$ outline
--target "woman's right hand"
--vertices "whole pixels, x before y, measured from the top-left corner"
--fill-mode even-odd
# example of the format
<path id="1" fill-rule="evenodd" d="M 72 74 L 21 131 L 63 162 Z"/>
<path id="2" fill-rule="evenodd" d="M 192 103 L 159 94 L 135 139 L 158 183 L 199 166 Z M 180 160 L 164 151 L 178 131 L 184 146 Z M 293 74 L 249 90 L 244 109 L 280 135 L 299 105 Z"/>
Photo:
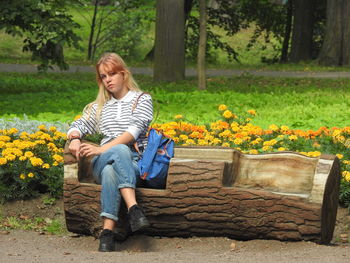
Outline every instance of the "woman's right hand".
<path id="1" fill-rule="evenodd" d="M 80 150 L 81 142 L 80 140 L 76 139 L 74 140 L 72 140 L 69 145 L 69 151 L 75 156 L 78 161 L 79 161 Z"/>

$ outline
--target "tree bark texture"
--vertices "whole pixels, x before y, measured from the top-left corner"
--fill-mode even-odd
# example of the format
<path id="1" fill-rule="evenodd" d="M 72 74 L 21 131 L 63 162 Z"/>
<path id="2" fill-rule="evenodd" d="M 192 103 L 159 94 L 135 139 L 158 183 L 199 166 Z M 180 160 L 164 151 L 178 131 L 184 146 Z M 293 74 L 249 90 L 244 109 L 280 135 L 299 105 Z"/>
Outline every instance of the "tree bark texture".
<path id="1" fill-rule="evenodd" d="M 184 0 L 157 0 L 156 13 L 156 26 L 155 49 L 154 79 L 158 81 L 176 81 L 184 79 L 185 75 L 185 35 Z"/>
<path id="2" fill-rule="evenodd" d="M 325 37 L 321 50 L 319 57 L 319 63 L 324 65 L 335 66 L 350 65 L 350 48 L 349 44 L 350 38 L 350 2 L 347 0 L 327 0 L 327 17 Z"/>
<path id="3" fill-rule="evenodd" d="M 206 51 L 207 31 L 206 26 L 207 21 L 206 6 L 206 0 L 200 0 L 199 3 L 199 9 L 200 15 L 199 24 L 200 22 L 199 29 L 199 37 L 198 56 L 197 60 L 198 82 L 198 89 L 201 90 L 205 90 L 206 88 L 206 69 L 205 65 Z"/>
<path id="4" fill-rule="evenodd" d="M 293 9 L 293 0 L 288 0 L 287 7 L 286 22 L 283 41 L 282 47 L 281 56 L 280 62 L 287 62 L 288 58 L 289 45 L 291 32 L 292 27 Z"/>
<path id="5" fill-rule="evenodd" d="M 169 170 L 166 190 L 137 188 L 137 198 L 151 224 L 144 234 L 175 237 L 206 236 L 224 236 L 241 240 L 257 239 L 300 240 L 308 240 L 324 244 L 329 243 L 333 236 L 338 203 L 340 176 L 339 160 L 334 156 L 323 156 L 319 158 L 310 158 L 291 152 L 251 155 L 242 154 L 234 150 L 225 148 L 186 148 L 180 147 L 175 149 L 175 158 L 172 159 Z M 90 169 L 78 171 L 78 165 L 66 149 L 65 158 L 64 202 L 67 227 L 70 232 L 97 235 L 102 225 L 99 216 L 101 186 L 91 183 Z M 121 225 L 125 224 L 125 209 L 120 212 Z M 81 160 L 79 166 L 88 166 L 89 160 Z"/>
<path id="6" fill-rule="evenodd" d="M 313 37 L 314 15 L 316 2 L 313 0 L 304 1 L 306 0 L 294 0 L 294 17 L 292 37 L 291 47 L 290 62 L 298 62 L 302 60 L 310 60 L 312 57 L 312 43 Z"/>

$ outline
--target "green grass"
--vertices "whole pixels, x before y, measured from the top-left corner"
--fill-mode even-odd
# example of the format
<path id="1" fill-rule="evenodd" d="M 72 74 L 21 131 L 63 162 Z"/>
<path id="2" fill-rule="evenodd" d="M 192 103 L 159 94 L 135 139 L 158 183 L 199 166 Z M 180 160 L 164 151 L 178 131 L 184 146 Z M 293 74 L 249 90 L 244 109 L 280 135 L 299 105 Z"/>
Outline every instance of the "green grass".
<path id="1" fill-rule="evenodd" d="M 270 78 L 246 76 L 228 78 L 220 77 L 208 79 L 208 89 L 202 93 L 196 89 L 197 81 L 194 77 L 178 83 L 155 83 L 150 76 L 135 76 L 143 90 L 150 92 L 153 97 L 156 111 L 160 111 L 155 122 L 162 123 L 173 120 L 176 114 L 183 114 L 187 121 L 198 124 L 207 124 L 220 118 L 217 108 L 219 104 L 227 104 L 234 113 L 239 114 L 249 109 L 256 109 L 258 114 L 253 123 L 266 128 L 271 124 L 286 125 L 292 128 L 311 129 L 316 129 L 322 126 L 331 127 L 335 126 L 342 127 L 349 125 L 348 118 L 350 111 L 350 79 L 299 79 Z M 6 118 L 27 116 L 31 119 L 46 121 L 52 121 L 71 122 L 76 115 L 80 114 L 84 106 L 95 98 L 97 90 L 93 74 L 38 74 L 0 73 L 0 91 L 2 95 L 0 102 L 0 117 Z"/>

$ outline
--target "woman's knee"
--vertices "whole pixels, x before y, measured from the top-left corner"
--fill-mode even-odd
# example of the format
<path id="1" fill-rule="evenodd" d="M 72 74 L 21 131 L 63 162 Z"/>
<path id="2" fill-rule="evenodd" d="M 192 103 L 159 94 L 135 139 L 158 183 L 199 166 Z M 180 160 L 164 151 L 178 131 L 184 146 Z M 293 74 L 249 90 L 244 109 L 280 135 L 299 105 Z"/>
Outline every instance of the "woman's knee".
<path id="1" fill-rule="evenodd" d="M 105 183 L 112 185 L 116 185 L 117 183 L 118 178 L 117 178 L 115 170 L 114 170 L 112 165 L 108 164 L 103 169 L 101 173 L 101 180 L 104 184 Z"/>

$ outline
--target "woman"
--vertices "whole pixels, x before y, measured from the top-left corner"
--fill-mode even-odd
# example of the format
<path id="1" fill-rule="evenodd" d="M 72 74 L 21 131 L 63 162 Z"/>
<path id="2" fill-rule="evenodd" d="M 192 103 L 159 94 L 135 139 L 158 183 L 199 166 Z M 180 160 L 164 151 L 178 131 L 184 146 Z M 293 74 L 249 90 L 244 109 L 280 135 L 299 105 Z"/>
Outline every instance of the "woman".
<path id="1" fill-rule="evenodd" d="M 94 156 L 92 160 L 93 172 L 96 181 L 102 185 L 101 198 L 102 211 L 100 215 L 103 219 L 103 229 L 100 235 L 99 251 L 106 252 L 115 250 L 113 232 L 118 220 L 118 214 L 122 197 L 128 209 L 128 217 L 132 232 L 134 232 L 150 225 L 136 201 L 135 194 L 136 179 L 139 175 L 137 166 L 138 154 L 133 146 L 135 142 L 141 151 L 146 147 L 147 143 L 146 133 L 153 116 L 153 109 L 151 96 L 140 91 L 130 72 L 121 57 L 114 53 L 105 53 L 96 64 L 97 81 L 99 88 L 96 100 L 85 107 L 83 116 L 72 124 L 67 134 L 70 141 L 69 149 L 79 161 L 79 156 Z M 100 132 L 103 136 L 100 146 L 95 146 L 81 142 L 81 138 L 87 134 L 91 134 Z"/>

